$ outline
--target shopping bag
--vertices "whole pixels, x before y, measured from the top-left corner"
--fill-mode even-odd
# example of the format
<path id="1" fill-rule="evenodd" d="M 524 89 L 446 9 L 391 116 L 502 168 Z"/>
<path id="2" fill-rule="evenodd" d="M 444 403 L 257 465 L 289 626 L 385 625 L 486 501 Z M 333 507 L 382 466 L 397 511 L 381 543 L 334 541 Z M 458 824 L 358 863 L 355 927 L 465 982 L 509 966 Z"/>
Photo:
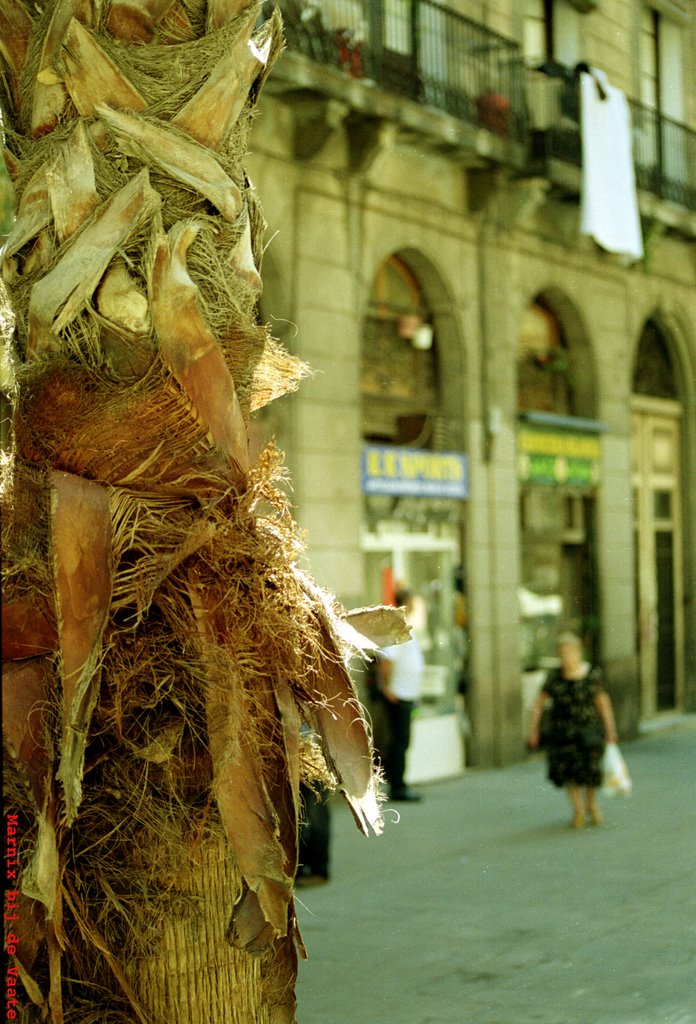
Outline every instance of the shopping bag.
<path id="1" fill-rule="evenodd" d="M 603 778 L 602 791 L 605 796 L 629 796 L 632 792 L 632 781 L 624 759 L 616 743 L 607 743 L 604 752 L 601 765 Z"/>

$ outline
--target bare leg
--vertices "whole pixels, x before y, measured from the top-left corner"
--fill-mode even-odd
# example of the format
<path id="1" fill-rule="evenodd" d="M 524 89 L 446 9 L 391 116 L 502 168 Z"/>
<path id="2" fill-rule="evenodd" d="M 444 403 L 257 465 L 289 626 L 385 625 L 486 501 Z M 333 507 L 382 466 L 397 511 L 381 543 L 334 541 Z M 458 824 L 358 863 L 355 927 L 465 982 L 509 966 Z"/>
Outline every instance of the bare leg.
<path id="1" fill-rule="evenodd" d="M 585 814 L 583 806 L 581 790 L 577 785 L 568 785 L 567 790 L 573 811 L 573 816 L 571 824 L 572 828 L 582 828 L 585 823 Z"/>
<path id="2" fill-rule="evenodd" d="M 591 819 L 594 825 L 599 825 L 602 823 L 602 815 L 596 802 L 596 789 L 593 787 L 587 787 L 586 792 L 586 804 L 587 812 Z"/>

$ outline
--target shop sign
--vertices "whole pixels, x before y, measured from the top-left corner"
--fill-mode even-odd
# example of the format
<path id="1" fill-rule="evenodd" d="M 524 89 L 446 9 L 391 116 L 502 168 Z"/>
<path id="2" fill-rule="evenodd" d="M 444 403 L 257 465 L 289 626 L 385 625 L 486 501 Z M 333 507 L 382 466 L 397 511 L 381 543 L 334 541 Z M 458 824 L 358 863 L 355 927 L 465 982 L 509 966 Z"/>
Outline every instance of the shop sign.
<path id="1" fill-rule="evenodd" d="M 382 495 L 464 499 L 468 497 L 468 468 L 466 456 L 460 453 L 435 451 L 387 446 L 367 445 L 362 450 L 362 491 L 368 495 Z"/>
<path id="2" fill-rule="evenodd" d="M 599 482 L 600 472 L 601 440 L 594 434 L 557 430 L 549 430 L 521 427 L 518 431 L 518 474 L 521 481 L 529 483 L 571 486 L 587 489 L 592 488 Z"/>

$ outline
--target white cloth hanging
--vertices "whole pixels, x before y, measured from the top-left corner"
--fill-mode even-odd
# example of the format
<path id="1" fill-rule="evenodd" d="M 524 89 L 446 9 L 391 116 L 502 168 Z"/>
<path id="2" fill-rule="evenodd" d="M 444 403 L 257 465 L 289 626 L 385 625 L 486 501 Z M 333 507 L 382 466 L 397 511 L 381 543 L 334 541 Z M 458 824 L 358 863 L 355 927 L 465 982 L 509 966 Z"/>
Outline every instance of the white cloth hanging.
<path id="1" fill-rule="evenodd" d="M 580 76 L 582 159 L 581 232 L 591 236 L 605 250 L 637 260 L 643 257 L 643 246 L 634 172 L 630 112 L 626 98 L 622 91 L 610 85 L 605 74 L 593 68 L 590 74 L 582 72 Z"/>

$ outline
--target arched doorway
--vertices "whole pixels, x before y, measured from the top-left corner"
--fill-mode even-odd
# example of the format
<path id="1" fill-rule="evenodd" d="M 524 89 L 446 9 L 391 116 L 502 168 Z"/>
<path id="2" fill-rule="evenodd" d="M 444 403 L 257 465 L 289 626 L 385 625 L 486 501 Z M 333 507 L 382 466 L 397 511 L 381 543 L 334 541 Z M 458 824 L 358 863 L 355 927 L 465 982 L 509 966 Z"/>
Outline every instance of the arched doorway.
<path id="1" fill-rule="evenodd" d="M 592 363 L 582 331 L 569 303 L 541 293 L 527 307 L 520 318 L 517 360 L 518 409 L 518 469 L 520 504 L 520 573 L 519 606 L 521 625 L 521 664 L 525 705 L 535 693 L 544 673 L 556 661 L 556 640 L 560 629 L 572 629 L 583 637 L 590 656 L 598 654 L 597 578 L 594 546 L 595 494 L 599 478 L 601 425 L 593 421 L 594 408 Z"/>
<path id="2" fill-rule="evenodd" d="M 408 765 L 410 782 L 456 774 L 463 765 L 460 729 L 453 709 L 465 662 L 466 632 L 456 621 L 464 585 L 463 557 L 464 507 L 468 484 L 467 464 L 454 424 L 461 422 L 461 410 L 452 407 L 463 386 L 450 351 L 447 373 L 459 380 L 443 382 L 443 350 L 454 341 L 448 334 L 452 321 L 443 290 L 432 299 L 423 279 L 438 276 L 419 253 L 393 253 L 377 267 L 369 297 L 362 336 L 361 371 L 361 401 L 363 520 L 362 545 L 368 601 L 391 604 L 400 585 L 414 590 L 420 602 L 420 620 L 415 629 L 426 659 L 423 700 L 416 720 Z"/>
<path id="3" fill-rule="evenodd" d="M 634 370 L 632 408 L 632 481 L 634 500 L 637 646 L 639 655 L 641 684 L 641 712 L 644 719 L 682 708 L 684 632 L 683 609 L 681 473 L 681 405 L 669 336 L 656 318 L 646 322 L 639 341 Z"/>

